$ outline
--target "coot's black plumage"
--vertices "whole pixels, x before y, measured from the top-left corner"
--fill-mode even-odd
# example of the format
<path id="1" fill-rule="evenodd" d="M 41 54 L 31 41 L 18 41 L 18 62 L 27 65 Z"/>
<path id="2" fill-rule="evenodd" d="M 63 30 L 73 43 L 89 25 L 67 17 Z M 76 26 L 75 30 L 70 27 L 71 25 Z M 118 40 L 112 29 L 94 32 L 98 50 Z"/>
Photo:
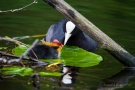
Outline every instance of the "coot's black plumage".
<path id="1" fill-rule="evenodd" d="M 47 30 L 49 31 L 47 32 L 45 41 L 50 42 L 54 40 L 55 39 L 56 39 L 64 44 L 68 45 L 77 46 L 85 50 L 92 52 L 96 52 L 98 47 L 98 44 L 90 37 L 86 34 L 76 27 L 75 26 L 73 23 L 66 18 L 63 19 L 50 26 L 51 27 Z M 70 33 L 71 35 L 67 41 L 68 42 L 64 43 L 65 41 L 66 34 L 64 34 L 68 32 L 68 30 L 66 29 L 71 28 L 72 28 L 73 25 L 73 31 Z M 66 25 L 68 24 L 66 23 L 71 23 L 71 26 L 70 24 Z"/>

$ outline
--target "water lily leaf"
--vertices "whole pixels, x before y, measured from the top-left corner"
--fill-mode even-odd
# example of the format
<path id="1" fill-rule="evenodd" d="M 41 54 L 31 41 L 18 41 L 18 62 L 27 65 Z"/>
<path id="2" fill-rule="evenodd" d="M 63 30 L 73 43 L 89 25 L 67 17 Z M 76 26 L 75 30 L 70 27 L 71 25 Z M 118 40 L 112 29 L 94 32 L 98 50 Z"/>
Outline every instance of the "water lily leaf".
<path id="1" fill-rule="evenodd" d="M 4 67 L 0 69 L 3 75 L 17 75 L 24 76 L 33 74 L 33 69 L 25 67 L 21 67 L 14 66 L 10 67 Z"/>
<path id="2" fill-rule="evenodd" d="M 88 67 L 96 65 L 97 65 L 104 59 L 99 55 L 95 54 L 91 52 L 89 52 L 80 48 L 73 46 L 65 46 L 62 48 L 61 55 L 60 59 L 52 59 L 54 60 L 50 59 L 47 59 L 41 60 L 47 62 L 56 63 L 58 60 L 62 62 L 59 63 L 71 66 L 84 67 Z"/>
<path id="3" fill-rule="evenodd" d="M 2 49 L 7 49 L 7 47 L 0 47 L 0 51 Z"/>
<path id="4" fill-rule="evenodd" d="M 80 48 L 73 46 L 64 46 L 61 51 L 61 56 L 60 58 L 61 62 L 59 63 L 71 66 L 86 67 L 95 66 L 93 65 L 97 65 L 104 59 L 99 55 L 95 54 L 91 52 L 89 52 Z M 27 47 L 23 45 L 21 45 L 13 49 L 12 53 L 19 56 L 22 55 L 25 51 L 26 49 L 27 51 Z M 51 60 L 45 59 L 45 62 L 51 62 L 55 63 L 56 62 L 55 60 Z"/>
<path id="5" fill-rule="evenodd" d="M 62 74 L 58 72 L 39 72 L 39 75 L 42 76 L 61 76 Z"/>
<path id="6" fill-rule="evenodd" d="M 103 60 L 101 56 L 93 53 L 91 52 L 89 52 L 80 48 L 73 46 L 65 46 L 62 48 L 61 55 L 61 59 L 63 64 L 72 66 L 85 67 L 90 67 L 91 66 L 98 65 L 100 61 L 101 62 Z"/>
<path id="7" fill-rule="evenodd" d="M 2 73 L 4 75 L 18 75 L 23 76 L 30 75 L 34 74 L 34 73 L 33 69 L 25 67 L 21 67 L 14 66 L 10 67 L 4 67 L 0 69 L 0 73 Z M 58 72 L 39 72 L 38 74 L 41 76 L 61 76 L 62 74 Z"/>
<path id="8" fill-rule="evenodd" d="M 17 56 L 21 56 L 28 48 L 29 47 L 22 45 L 20 45 L 18 46 L 13 49 L 12 48 L 12 53 Z"/>

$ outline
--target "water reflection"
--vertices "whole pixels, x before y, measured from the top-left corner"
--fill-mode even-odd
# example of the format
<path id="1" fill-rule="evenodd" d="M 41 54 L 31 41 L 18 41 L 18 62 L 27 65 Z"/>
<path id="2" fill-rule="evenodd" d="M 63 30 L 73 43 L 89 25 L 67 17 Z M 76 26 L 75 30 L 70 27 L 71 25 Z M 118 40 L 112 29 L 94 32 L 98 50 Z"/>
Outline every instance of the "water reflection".
<path id="1" fill-rule="evenodd" d="M 132 84 L 128 83 L 130 78 L 131 78 L 135 77 L 135 67 L 134 69 L 130 68 L 125 68 L 127 69 L 122 70 L 118 73 L 114 75 L 111 76 L 111 77 L 104 79 L 102 83 L 100 83 L 98 87 L 94 88 L 91 89 L 94 90 L 114 90 L 118 88 L 122 88 L 127 85 L 132 86 L 130 85 Z"/>
<path id="2" fill-rule="evenodd" d="M 114 90 L 118 88 L 123 88 L 125 86 L 131 86 L 130 82 L 129 84 L 129 79 L 134 78 L 135 76 L 135 68 L 126 68 L 117 73 L 113 75 L 108 78 L 103 79 L 103 82 L 100 83 L 96 86 L 98 87 L 91 87 L 90 90 L 110 90 Z M 63 87 L 62 85 L 61 88 L 65 87 L 67 88 L 68 89 L 58 89 L 61 90 L 74 90 L 74 88 L 72 86 L 73 86 L 74 83 L 75 85 L 77 78 L 78 74 L 77 73 L 79 70 L 79 68 L 74 68 L 72 72 L 75 72 L 71 74 L 72 73 L 67 73 L 63 78 L 61 82 L 63 83 Z M 64 69 L 62 70 L 66 71 L 70 68 L 68 67 L 64 67 Z M 89 90 L 88 88 L 85 88 L 85 90 Z M 72 88 L 73 89 L 69 89 L 71 88 L 72 87 Z M 69 88 L 66 87 L 70 87 L 70 88 Z"/>
<path id="3" fill-rule="evenodd" d="M 76 79 L 78 75 L 77 73 L 79 72 L 79 67 L 75 67 L 65 66 L 62 68 L 62 72 L 63 74 L 67 72 L 69 72 L 67 74 L 62 77 L 61 82 L 66 86 L 72 86 L 72 83 L 73 85 L 76 81 Z"/>
<path id="4" fill-rule="evenodd" d="M 49 89 L 56 90 L 79 90 L 75 88 L 78 88 L 73 85 L 77 84 L 77 82 L 76 82 L 78 79 L 79 73 L 79 69 L 81 68 L 75 67 L 63 66 L 62 70 L 61 71 L 64 75 L 58 78 L 52 77 L 42 77 L 37 74 L 39 73 L 36 73 L 23 81 L 21 80 L 17 80 L 15 79 L 17 77 L 6 76 L 2 76 L 1 74 L 0 79 L 0 81 L 1 85 L 5 85 L 7 82 L 7 78 L 8 80 L 9 78 L 8 83 L 12 82 L 11 85 L 13 84 L 16 86 L 18 82 L 18 85 L 21 85 L 21 83 L 25 84 L 27 82 L 23 82 L 26 81 L 27 81 L 31 83 L 31 85 L 26 85 L 22 87 L 21 86 L 22 90 L 26 87 L 28 88 L 32 88 L 32 85 L 34 89 L 32 90 L 41 90 L 47 88 L 46 84 L 48 85 L 50 86 L 49 88 Z M 99 83 L 98 83 L 96 87 L 94 86 L 90 86 L 90 88 L 89 88 L 85 86 L 84 85 L 84 90 L 114 90 L 120 88 L 124 88 L 124 86 L 131 86 L 130 82 L 129 84 L 129 79 L 134 78 L 135 76 L 135 69 L 125 68 L 127 69 L 124 69 L 117 73 L 113 75 L 108 78 L 103 79 L 103 82 Z M 50 84 L 45 82 L 47 81 L 50 81 L 51 82 L 56 84 Z M 15 81 L 10 81 L 10 79 L 12 80 L 16 80 L 15 83 L 13 82 Z M 10 89 L 13 90 L 13 89 L 14 88 Z M 23 76 L 22 78 L 24 78 Z M 91 83 L 90 81 L 89 83 Z M 4 90 L 4 87 L 3 88 Z"/>
<path id="5" fill-rule="evenodd" d="M 126 68 L 126 69 L 121 70 L 120 72 L 118 72 L 117 74 L 113 75 L 108 78 L 104 79 L 103 82 L 100 83 L 97 85 L 97 87 L 91 87 L 90 90 L 114 90 L 118 88 L 123 88 L 124 86 L 130 85 L 131 86 L 131 84 L 127 82 L 129 82 L 129 79 L 133 78 L 133 77 L 135 77 L 135 69 L 129 69 L 129 68 Z M 76 90 L 76 88 L 73 85 L 76 84 L 76 80 L 77 80 L 78 74 L 77 73 L 79 72 L 79 68 L 78 67 L 69 67 L 69 66 L 63 66 L 62 73 L 66 73 L 64 76 L 61 77 L 61 79 L 59 79 L 60 80 L 60 82 L 59 81 L 57 86 L 53 86 L 53 88 L 52 88 L 53 90 Z M 85 90 L 89 90 L 89 88 L 85 88 Z M 66 73 L 67 71 L 68 73 Z M 55 81 L 57 81 L 56 79 Z"/>
<path id="6" fill-rule="evenodd" d="M 55 89 L 53 90 L 74 90 L 73 85 L 74 83 L 75 85 L 76 81 L 78 74 L 77 74 L 79 71 L 79 67 L 76 67 L 72 66 L 74 67 L 69 66 L 65 66 L 65 64 L 62 68 L 62 71 L 60 71 L 64 74 L 60 77 L 58 85 L 59 83 L 59 86 L 52 87 Z"/>
<path id="7" fill-rule="evenodd" d="M 48 78 L 44 77 L 45 78 L 41 80 L 48 80 L 57 84 L 57 85 L 52 86 L 52 89 L 57 90 L 74 90 L 73 85 L 74 84 L 75 84 L 78 74 L 77 74 L 79 71 L 79 67 L 76 67 L 72 66 L 74 67 L 69 66 L 65 66 L 64 64 L 64 66 L 62 65 L 61 73 L 64 74 L 62 76 L 57 79 L 53 78 Z M 30 80 L 29 80 L 34 88 L 34 90 L 40 90 L 41 79 L 42 77 L 39 77 L 41 76 L 37 73 L 36 73 L 30 77 Z"/>

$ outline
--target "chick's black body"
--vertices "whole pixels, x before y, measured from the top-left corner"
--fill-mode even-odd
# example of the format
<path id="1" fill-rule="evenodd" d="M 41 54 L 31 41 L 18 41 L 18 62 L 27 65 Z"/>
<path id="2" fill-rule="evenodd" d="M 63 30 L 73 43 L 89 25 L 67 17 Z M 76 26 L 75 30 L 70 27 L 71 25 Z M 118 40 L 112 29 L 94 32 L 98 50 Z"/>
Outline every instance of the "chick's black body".
<path id="1" fill-rule="evenodd" d="M 30 52 L 28 53 L 29 56 L 33 58 L 37 58 L 37 57 L 41 59 L 52 59 L 52 58 L 58 58 L 59 55 L 56 47 L 47 46 L 47 45 L 37 45 L 36 46 L 32 48 L 32 50 L 30 50 Z M 35 53 L 35 55 L 34 54 Z M 35 56 L 35 55 L 37 55 Z M 36 56 L 38 56 L 36 57 Z M 33 53 L 34 52 L 34 53 Z"/>
<path id="2" fill-rule="evenodd" d="M 98 44 L 90 37 L 86 34 L 76 27 L 75 28 L 73 31 L 74 32 L 71 32 L 72 35 L 71 36 L 67 42 L 66 45 L 77 46 L 85 50 L 92 52 L 96 52 L 98 48 Z M 65 18 L 61 20 L 50 26 L 50 27 L 46 35 L 46 41 L 49 42 L 53 41 L 55 39 L 60 40 L 58 41 L 62 42 L 62 44 L 64 43 L 66 28 L 66 24 L 69 20 Z"/>

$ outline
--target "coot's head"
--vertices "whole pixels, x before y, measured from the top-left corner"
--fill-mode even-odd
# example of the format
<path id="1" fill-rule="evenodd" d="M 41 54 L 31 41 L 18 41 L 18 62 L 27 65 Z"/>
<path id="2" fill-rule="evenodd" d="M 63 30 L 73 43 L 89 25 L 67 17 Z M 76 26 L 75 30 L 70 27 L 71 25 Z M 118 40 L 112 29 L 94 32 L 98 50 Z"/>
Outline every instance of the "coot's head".
<path id="1" fill-rule="evenodd" d="M 42 44 L 39 44 L 33 47 L 32 50 L 29 51 L 28 56 L 29 56 L 36 59 L 49 59 L 58 58 L 60 56 L 60 52 L 62 47 L 62 44 L 57 40 L 55 38 L 52 42 L 48 42 L 42 41 Z"/>
<path id="2" fill-rule="evenodd" d="M 64 45 L 65 45 L 70 37 L 74 35 L 79 31 L 73 22 L 69 21 L 65 22 L 65 23 L 63 27 L 63 30 L 65 34 Z"/>

